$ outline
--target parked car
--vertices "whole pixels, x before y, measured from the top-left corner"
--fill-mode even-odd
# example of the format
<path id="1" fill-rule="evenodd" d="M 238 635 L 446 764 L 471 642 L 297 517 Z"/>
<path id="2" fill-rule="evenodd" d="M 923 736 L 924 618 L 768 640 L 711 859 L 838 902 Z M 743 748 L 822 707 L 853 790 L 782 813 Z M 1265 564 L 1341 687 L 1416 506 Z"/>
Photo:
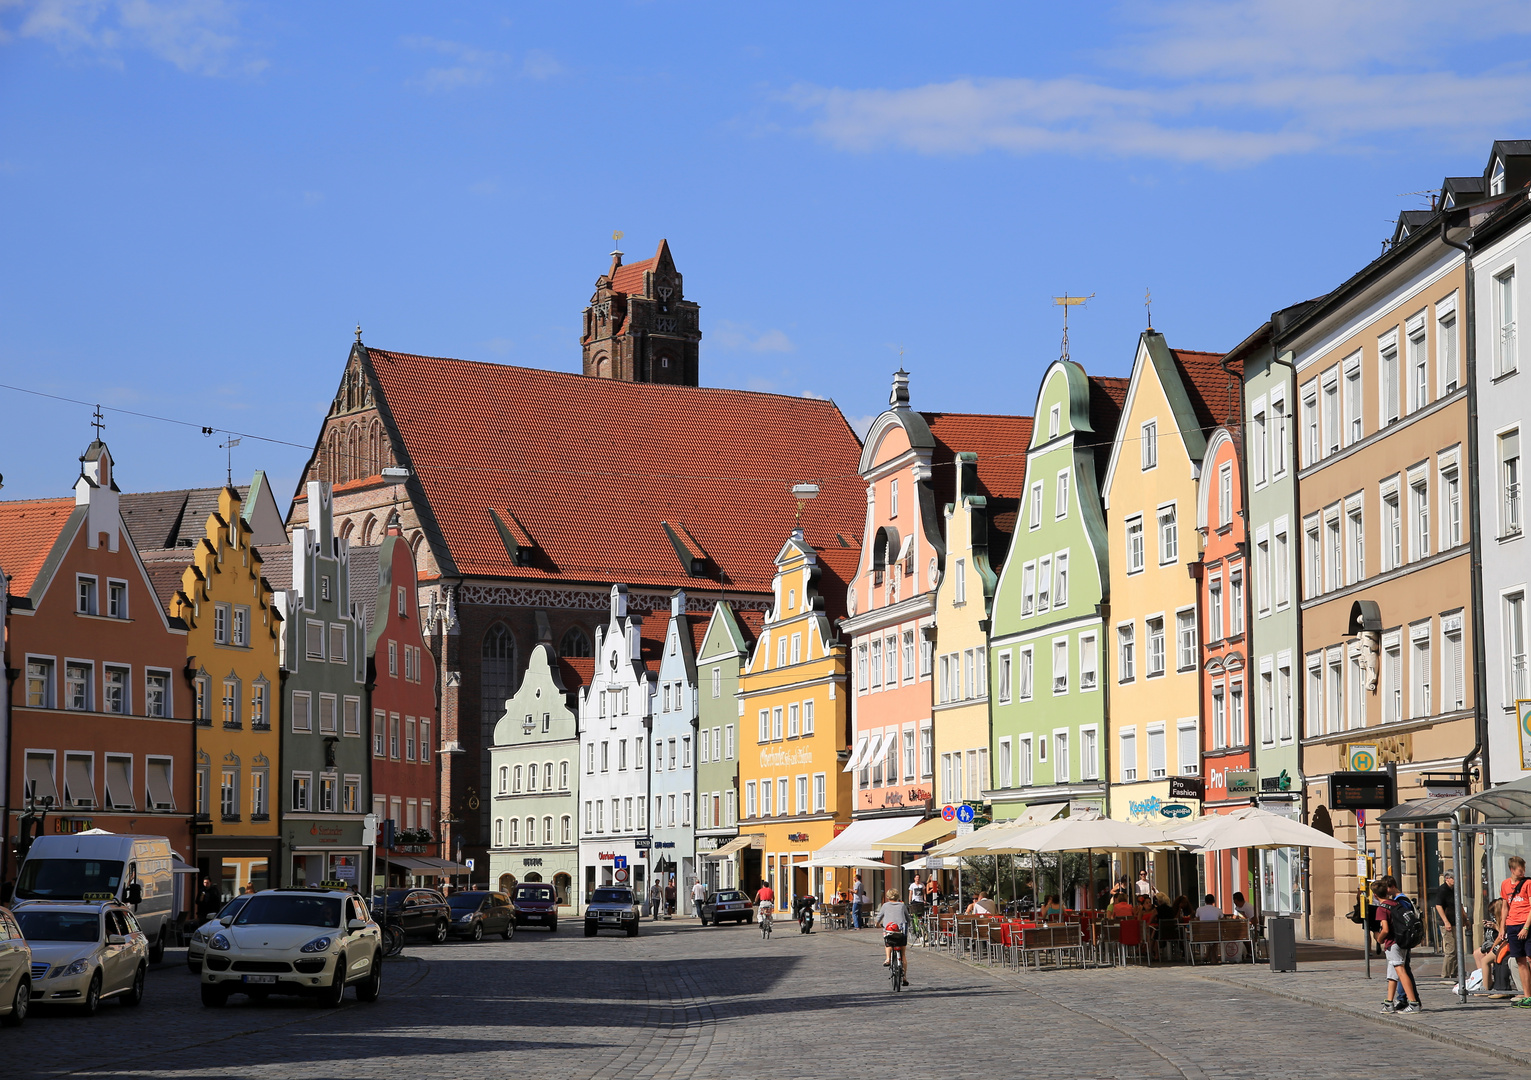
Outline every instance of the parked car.
<path id="1" fill-rule="evenodd" d="M 32 957 L 30 948 L 14 916 L 7 910 L 0 908 L 0 1025 L 15 1027 L 24 1022 L 29 1010 L 32 981 Z"/>
<path id="2" fill-rule="evenodd" d="M 315 996 L 326 1006 L 339 1006 L 347 986 L 355 984 L 359 1001 L 372 1002 L 380 997 L 383 953 L 381 932 L 361 898 L 340 887 L 308 886 L 263 890 L 250 896 L 236 915 L 219 920 L 224 926 L 209 939 L 202 969 L 201 999 L 204 1006 L 223 1007 L 232 993 L 243 993 L 258 1001 L 273 993 Z"/>
<path id="3" fill-rule="evenodd" d="M 515 886 L 512 900 L 517 925 L 541 925 L 556 933 L 558 928 L 558 906 L 557 895 L 553 885 L 541 883 L 519 883 Z"/>
<path id="4" fill-rule="evenodd" d="M 78 1006 L 86 1015 L 93 1015 L 105 998 L 117 997 L 127 1006 L 137 1006 L 143 999 L 150 952 L 149 938 L 127 907 L 113 900 L 83 903 L 29 901 L 17 905 L 13 913 L 31 951 L 31 1004 Z"/>
<path id="5" fill-rule="evenodd" d="M 372 905 L 374 914 L 379 922 L 399 925 L 407 937 L 425 938 L 437 944 L 447 941 L 450 932 L 452 912 L 445 898 L 437 890 L 420 888 L 392 888 L 374 895 Z"/>
<path id="6" fill-rule="evenodd" d="M 507 941 L 513 936 L 516 924 L 516 910 L 507 894 L 482 890 L 456 892 L 448 898 L 452 919 L 450 930 L 453 936 L 479 941 L 487 934 L 499 933 Z"/>
<path id="7" fill-rule="evenodd" d="M 234 897 L 211 919 L 198 928 L 193 934 L 187 948 L 187 967 L 193 974 L 200 973 L 207 943 L 222 926 L 222 919 L 236 915 L 249 898 L 250 894 L 242 894 Z"/>
<path id="8" fill-rule="evenodd" d="M 172 919 L 174 854 L 165 836 L 113 834 L 94 830 L 84 833 L 40 836 L 33 842 L 19 871 L 14 899 L 93 902 L 112 898 L 129 906 L 150 942 L 152 963 L 161 961 Z"/>
<path id="9" fill-rule="evenodd" d="M 717 925 L 729 920 L 739 923 L 754 922 L 754 907 L 749 897 L 738 889 L 723 889 L 710 894 L 703 903 L 701 910 L 701 923 L 704 927 L 710 923 Z"/>
<path id="10" fill-rule="evenodd" d="M 586 937 L 596 936 L 599 929 L 622 929 L 630 937 L 638 936 L 640 920 L 639 904 L 630 888 L 623 887 L 603 887 L 595 889 L 585 910 L 584 921 L 584 932 Z"/>

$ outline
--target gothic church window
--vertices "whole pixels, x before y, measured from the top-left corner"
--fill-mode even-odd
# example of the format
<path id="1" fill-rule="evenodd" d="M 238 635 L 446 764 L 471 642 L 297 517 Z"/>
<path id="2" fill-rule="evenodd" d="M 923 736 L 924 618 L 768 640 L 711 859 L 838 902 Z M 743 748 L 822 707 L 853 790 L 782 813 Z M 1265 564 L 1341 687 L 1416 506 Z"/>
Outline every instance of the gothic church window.
<path id="1" fill-rule="evenodd" d="M 560 655 L 564 657 L 589 657 L 593 654 L 590 640 L 583 630 L 576 626 L 569 629 L 563 637 L 560 646 Z"/>

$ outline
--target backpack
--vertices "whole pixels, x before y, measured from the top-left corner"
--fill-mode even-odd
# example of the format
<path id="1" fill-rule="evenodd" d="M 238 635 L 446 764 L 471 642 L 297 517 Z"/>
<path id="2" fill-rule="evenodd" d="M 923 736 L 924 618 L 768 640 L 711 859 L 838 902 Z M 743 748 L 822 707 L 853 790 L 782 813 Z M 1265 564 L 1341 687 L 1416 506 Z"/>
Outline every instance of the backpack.
<path id="1" fill-rule="evenodd" d="M 1425 930 L 1423 922 L 1417 910 L 1407 898 L 1398 896 L 1388 914 L 1388 919 L 1391 936 L 1400 948 L 1411 949 L 1421 944 L 1424 940 Z"/>

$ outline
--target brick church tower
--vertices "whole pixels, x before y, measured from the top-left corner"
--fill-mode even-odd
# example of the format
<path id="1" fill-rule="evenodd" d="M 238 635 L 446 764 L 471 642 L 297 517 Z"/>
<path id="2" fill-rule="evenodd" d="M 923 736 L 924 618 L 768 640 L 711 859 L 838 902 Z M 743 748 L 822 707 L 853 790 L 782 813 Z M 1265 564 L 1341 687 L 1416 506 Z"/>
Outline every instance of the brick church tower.
<path id="1" fill-rule="evenodd" d="M 667 241 L 661 240 L 654 258 L 623 266 L 621 250 L 613 252 L 611 269 L 599 278 L 591 302 L 584 310 L 582 339 L 584 375 L 625 381 L 699 386 L 699 305 L 683 299 L 682 278 L 673 263 Z"/>

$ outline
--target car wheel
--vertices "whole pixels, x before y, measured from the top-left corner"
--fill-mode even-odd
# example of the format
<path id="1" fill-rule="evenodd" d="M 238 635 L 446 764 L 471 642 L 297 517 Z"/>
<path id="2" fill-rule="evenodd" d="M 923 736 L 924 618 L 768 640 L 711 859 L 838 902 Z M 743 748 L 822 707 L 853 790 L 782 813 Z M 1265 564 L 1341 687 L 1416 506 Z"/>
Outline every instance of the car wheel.
<path id="1" fill-rule="evenodd" d="M 595 923 L 586 922 L 584 928 L 584 936 L 588 938 L 596 936 L 597 930 Z"/>
<path id="2" fill-rule="evenodd" d="M 700 918 L 700 924 L 704 927 L 708 925 L 708 921 L 707 917 L 704 913 Z"/>
<path id="3" fill-rule="evenodd" d="M 359 1001 L 366 1002 L 376 1002 L 380 996 L 382 976 L 382 958 L 380 953 L 375 953 L 372 958 L 368 978 L 362 983 L 357 986 L 357 996 Z"/>
<path id="4" fill-rule="evenodd" d="M 449 935 L 449 923 L 442 921 L 436 925 L 434 932 L 433 943 L 439 945 L 445 943 Z"/>
<path id="5" fill-rule="evenodd" d="M 220 1008 L 226 1006 L 228 999 L 227 991 L 216 985 L 204 983 L 201 987 L 201 1000 L 204 1007 Z"/>
<path id="6" fill-rule="evenodd" d="M 102 974 L 98 969 L 93 975 L 82 1003 L 84 1016 L 92 1016 L 97 1012 L 100 1004 L 103 979 Z"/>
<path id="7" fill-rule="evenodd" d="M 123 1005 L 134 1008 L 143 1002 L 147 969 L 147 964 L 140 964 L 136 971 L 134 979 L 128 991 L 120 999 Z"/>
<path id="8" fill-rule="evenodd" d="M 148 959 L 150 963 L 158 964 L 163 960 L 166 944 L 166 932 L 163 924 L 160 930 L 149 950 Z"/>
<path id="9" fill-rule="evenodd" d="M 753 914 L 749 914 L 744 917 L 742 921 L 745 923 L 753 925 L 754 921 L 754 917 Z"/>
<path id="10" fill-rule="evenodd" d="M 471 937 L 471 940 L 475 942 L 481 942 L 484 936 L 482 922 L 475 923 Z"/>
<path id="11" fill-rule="evenodd" d="M 336 1008 L 343 1002 L 345 986 L 346 957 L 342 954 L 336 959 L 335 970 L 331 983 L 323 992 L 319 1000 L 322 1007 L 329 1008 Z"/>
<path id="12" fill-rule="evenodd" d="M 19 982 L 12 1004 L 11 1012 L 5 1016 L 0 1018 L 0 1024 L 9 1027 L 18 1027 L 25 1021 L 30 1005 L 30 981 L 24 978 Z"/>
<path id="13" fill-rule="evenodd" d="M 635 924 L 627 929 L 627 937 L 637 937 L 639 933 L 639 927 Z"/>
<path id="14" fill-rule="evenodd" d="M 549 931 L 556 934 L 558 931 L 558 922 L 555 917 L 549 924 Z"/>
<path id="15" fill-rule="evenodd" d="M 507 921 L 506 925 L 502 931 L 502 938 L 505 940 L 512 940 L 517 924 L 513 921 Z"/>

